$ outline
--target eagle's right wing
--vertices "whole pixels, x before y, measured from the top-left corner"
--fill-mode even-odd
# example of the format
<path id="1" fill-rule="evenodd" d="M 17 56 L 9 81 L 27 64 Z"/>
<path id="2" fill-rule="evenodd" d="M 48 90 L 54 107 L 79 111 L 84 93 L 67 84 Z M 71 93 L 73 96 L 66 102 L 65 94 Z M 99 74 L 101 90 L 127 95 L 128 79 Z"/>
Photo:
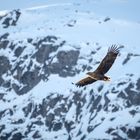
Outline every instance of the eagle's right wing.
<path id="1" fill-rule="evenodd" d="M 108 50 L 108 51 L 106 55 L 102 61 L 101 62 L 97 69 L 94 71 L 103 75 L 108 72 L 109 68 L 110 69 L 114 62 L 116 58 L 119 53 L 119 49 L 116 45 L 112 45 Z"/>
<path id="2" fill-rule="evenodd" d="M 91 77 L 87 77 L 83 79 L 82 79 L 76 83 L 74 84 L 78 87 L 82 87 L 86 85 L 90 84 L 98 80 L 92 79 Z"/>

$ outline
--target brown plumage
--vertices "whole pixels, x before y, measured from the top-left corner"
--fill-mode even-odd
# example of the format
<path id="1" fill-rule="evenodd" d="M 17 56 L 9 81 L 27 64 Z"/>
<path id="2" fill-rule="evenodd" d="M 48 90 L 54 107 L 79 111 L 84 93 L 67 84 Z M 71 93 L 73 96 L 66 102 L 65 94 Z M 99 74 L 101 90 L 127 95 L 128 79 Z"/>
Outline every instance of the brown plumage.
<path id="1" fill-rule="evenodd" d="M 87 77 L 83 79 L 82 79 L 76 83 L 74 84 L 79 87 L 81 87 L 89 84 L 93 84 L 91 83 L 98 81 L 96 80 L 110 81 L 110 78 L 104 75 L 104 74 L 108 72 L 108 71 L 111 67 L 113 64 L 116 58 L 119 53 L 119 49 L 116 45 L 112 45 L 108 50 L 107 54 L 106 55 L 101 62 L 97 69 L 93 72 L 89 72 L 87 73 L 88 77 Z"/>

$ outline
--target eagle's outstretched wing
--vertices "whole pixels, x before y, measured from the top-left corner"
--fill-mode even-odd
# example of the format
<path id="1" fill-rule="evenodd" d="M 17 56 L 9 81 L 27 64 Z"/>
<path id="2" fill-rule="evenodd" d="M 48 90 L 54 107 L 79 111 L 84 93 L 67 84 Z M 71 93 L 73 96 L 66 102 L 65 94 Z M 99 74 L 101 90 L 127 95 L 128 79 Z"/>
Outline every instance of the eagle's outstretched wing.
<path id="1" fill-rule="evenodd" d="M 112 45 L 108 50 L 108 51 L 106 55 L 102 61 L 101 62 L 97 69 L 95 70 L 95 74 L 96 72 L 104 75 L 104 74 L 108 72 L 109 68 L 110 69 L 114 62 L 116 58 L 119 53 L 119 47 L 118 49 L 116 45 Z"/>
<path id="2" fill-rule="evenodd" d="M 95 80 L 89 77 L 87 77 L 81 80 L 74 84 L 77 85 L 75 86 L 81 87 L 92 83 L 98 80 Z"/>

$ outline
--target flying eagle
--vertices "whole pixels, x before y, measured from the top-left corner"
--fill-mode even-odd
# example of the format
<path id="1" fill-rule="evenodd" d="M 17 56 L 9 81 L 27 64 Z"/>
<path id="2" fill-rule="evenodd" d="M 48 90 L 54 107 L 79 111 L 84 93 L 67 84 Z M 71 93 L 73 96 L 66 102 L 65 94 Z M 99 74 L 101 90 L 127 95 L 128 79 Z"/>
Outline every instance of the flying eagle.
<path id="1" fill-rule="evenodd" d="M 111 67 L 113 64 L 116 58 L 119 53 L 119 47 L 115 46 L 117 45 L 112 45 L 111 48 L 110 46 L 106 55 L 102 61 L 101 62 L 97 69 L 93 72 L 89 72 L 87 73 L 88 77 L 87 77 L 83 79 L 82 79 L 76 83 L 75 84 L 76 86 L 81 87 L 89 84 L 93 84 L 91 83 L 98 81 L 96 80 L 110 81 L 110 77 L 106 76 L 105 75 Z"/>

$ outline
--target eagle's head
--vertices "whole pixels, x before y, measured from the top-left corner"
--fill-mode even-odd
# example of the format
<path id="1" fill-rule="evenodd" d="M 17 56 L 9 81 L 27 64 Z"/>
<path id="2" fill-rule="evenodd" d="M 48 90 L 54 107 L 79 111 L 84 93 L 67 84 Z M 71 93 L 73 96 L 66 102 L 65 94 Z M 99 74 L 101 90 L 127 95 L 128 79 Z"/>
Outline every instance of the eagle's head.
<path id="1" fill-rule="evenodd" d="M 103 80 L 106 81 L 111 81 L 111 78 L 106 76 L 105 76 Z"/>

